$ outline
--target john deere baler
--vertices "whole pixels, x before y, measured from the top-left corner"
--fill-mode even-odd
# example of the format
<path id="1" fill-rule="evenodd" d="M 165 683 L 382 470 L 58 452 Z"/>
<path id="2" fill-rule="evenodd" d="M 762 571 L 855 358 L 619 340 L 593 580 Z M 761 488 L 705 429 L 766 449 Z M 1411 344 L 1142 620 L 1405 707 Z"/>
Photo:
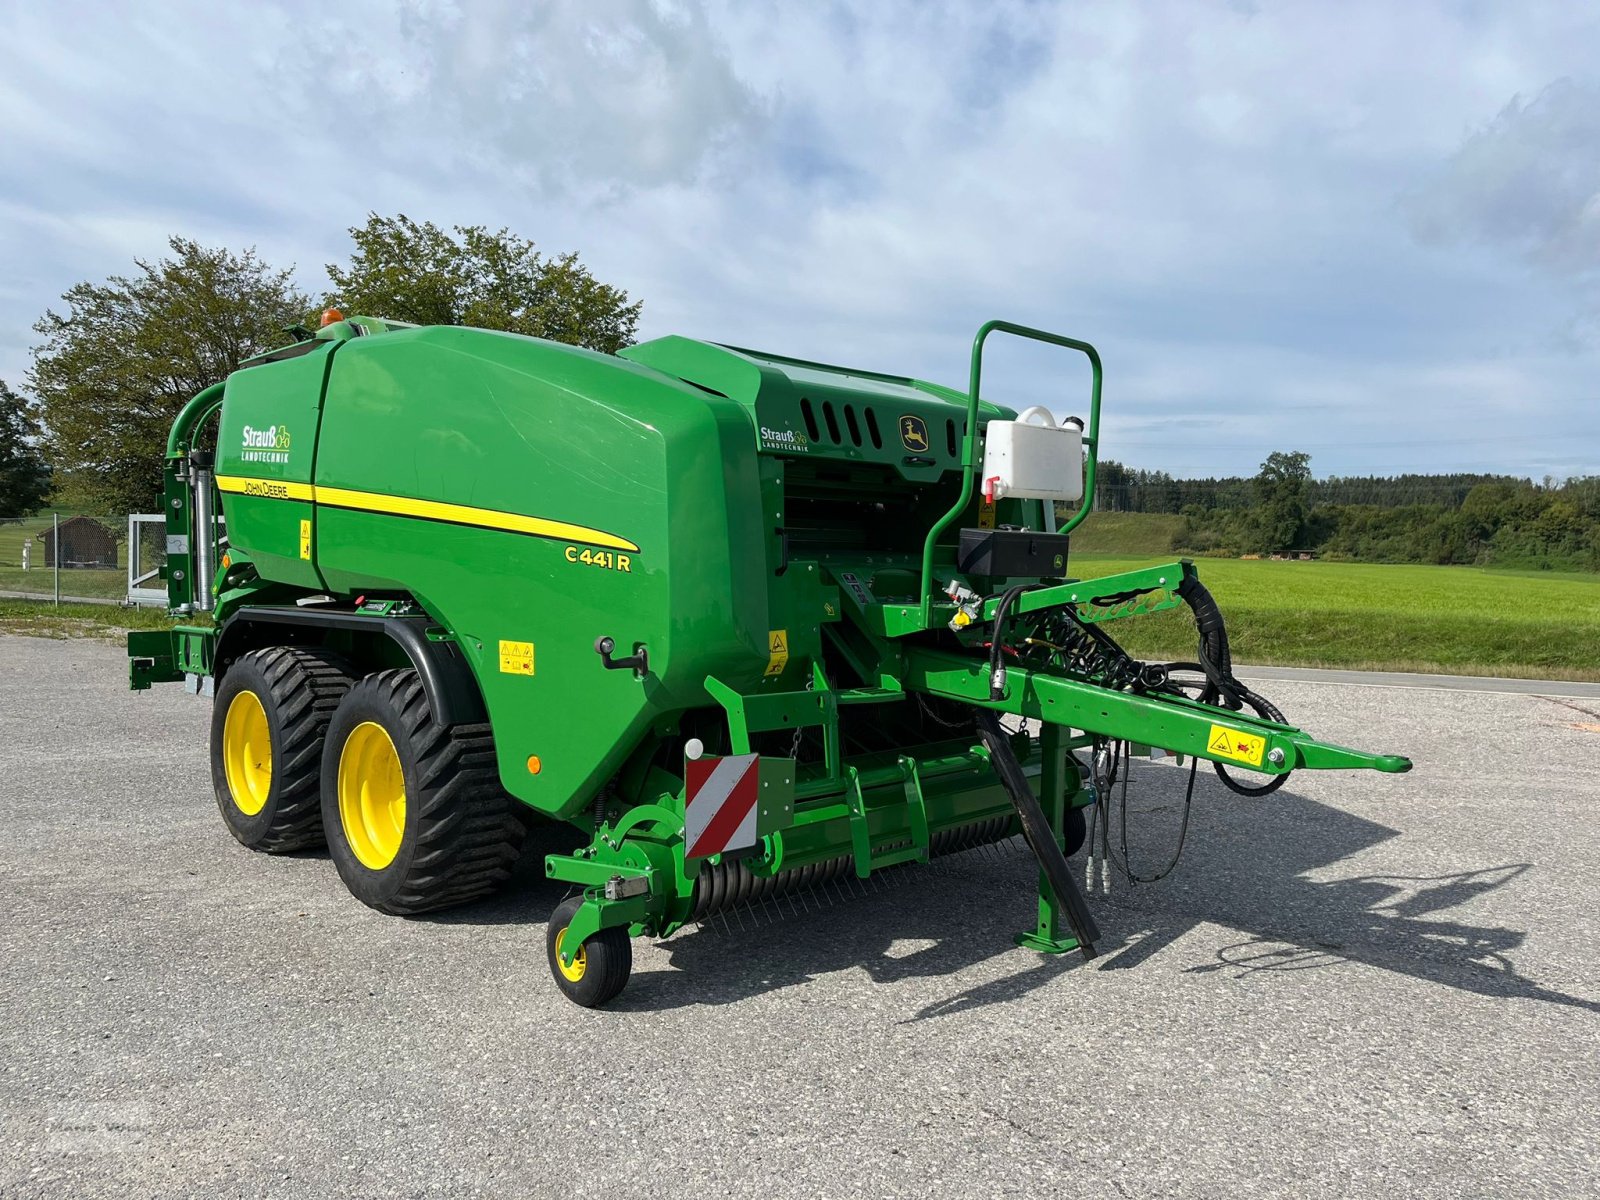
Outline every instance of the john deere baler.
<path id="1" fill-rule="evenodd" d="M 1209 761 L 1233 790 L 1263 795 L 1295 768 L 1409 769 L 1409 762 L 1315 742 L 1233 676 L 1222 616 L 1187 561 L 1096 580 L 1070 579 L 1069 534 L 1088 512 L 1099 442 L 1100 359 L 1087 343 L 995 321 L 977 334 L 968 391 L 671 337 L 610 356 L 516 335 L 332 316 L 320 331 L 255 360 L 190 402 L 173 426 L 167 455 L 168 581 L 173 612 L 197 617 L 174 631 L 130 634 L 132 686 L 182 680 L 214 698 L 210 753 L 217 801 L 228 828 L 245 847 L 275 853 L 325 843 L 351 892 L 382 912 L 413 913 L 481 897 L 507 877 L 532 820 L 577 825 L 588 844 L 546 859 L 546 872 L 572 889 L 547 926 L 552 977 L 579 1004 L 602 1005 L 627 982 L 631 936 L 663 937 L 709 915 L 1021 834 L 1041 862 L 1039 924 L 1018 939 L 1038 950 L 1094 952 L 1095 924 L 1065 865 L 1136 745 Z M 979 398 L 984 345 L 998 331 L 1086 354 L 1094 375 L 1086 422 L 1008 409 Z M 1185 604 L 1196 618 L 1195 662 L 1146 664 L 1128 656 L 1106 630 L 1114 621 Z"/>

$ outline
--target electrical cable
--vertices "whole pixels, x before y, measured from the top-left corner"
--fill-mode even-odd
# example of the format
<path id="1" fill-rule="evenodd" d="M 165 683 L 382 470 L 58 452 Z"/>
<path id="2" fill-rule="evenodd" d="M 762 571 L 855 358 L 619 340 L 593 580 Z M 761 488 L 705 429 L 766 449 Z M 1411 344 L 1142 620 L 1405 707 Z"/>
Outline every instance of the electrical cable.
<path id="1" fill-rule="evenodd" d="M 1165 878 L 1178 866 L 1186 842 L 1199 759 L 1191 758 L 1177 843 L 1170 858 L 1162 868 L 1152 874 L 1140 874 L 1133 870 L 1128 842 L 1128 812 L 1127 795 L 1131 769 L 1131 748 L 1125 740 L 1098 739 L 1094 760 L 1096 802 L 1094 820 L 1101 830 L 1102 859 L 1108 862 L 1132 884 L 1153 883 Z M 1120 858 L 1110 849 L 1111 812 L 1110 801 L 1119 781 Z M 1103 825 L 1099 820 L 1101 807 L 1105 809 Z M 1094 825 L 1090 835 L 1092 843 Z"/>

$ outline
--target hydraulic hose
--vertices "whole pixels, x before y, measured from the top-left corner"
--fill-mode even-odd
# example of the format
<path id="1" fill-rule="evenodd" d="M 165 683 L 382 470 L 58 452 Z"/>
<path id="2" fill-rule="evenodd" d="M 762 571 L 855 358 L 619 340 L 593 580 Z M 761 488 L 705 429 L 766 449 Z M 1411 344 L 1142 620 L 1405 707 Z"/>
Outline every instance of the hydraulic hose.
<path id="1" fill-rule="evenodd" d="M 1232 678 L 1231 655 L 1222 612 L 1209 591 L 1194 574 L 1187 574 L 1174 591 L 1192 611 L 1199 634 L 1201 667 L 1209 682 L 1207 692 L 1200 697 L 1203 702 L 1213 703 L 1219 697 L 1235 701 L 1239 684 Z"/>
<path id="2" fill-rule="evenodd" d="M 1010 739 L 993 711 L 980 709 L 976 714 L 976 725 L 981 740 L 990 753 L 991 761 L 1019 816 L 1023 836 L 1033 851 L 1057 899 L 1062 903 L 1084 959 L 1091 960 L 1097 956 L 1095 945 L 1101 935 L 1084 898 L 1073 878 L 1062 850 L 1012 748 Z"/>
<path id="3" fill-rule="evenodd" d="M 1003 644 L 1011 607 L 1019 596 L 1043 585 L 1035 584 L 1019 584 L 1008 589 L 1001 597 L 996 607 L 990 646 L 990 700 L 1003 699 L 1006 683 L 1006 675 L 1003 656 Z"/>
<path id="4" fill-rule="evenodd" d="M 1285 721 L 1284 715 L 1270 702 L 1237 679 L 1232 673 L 1231 656 L 1223 616 L 1213 597 L 1196 576 L 1189 574 L 1174 590 L 1192 611 L 1199 634 L 1199 666 L 1208 682 L 1198 698 L 1205 703 L 1215 703 L 1219 700 L 1236 710 L 1248 706 L 1260 717 L 1280 723 Z M 1220 781 L 1235 793 L 1250 797 L 1263 797 L 1276 791 L 1287 780 L 1287 775 L 1278 775 L 1259 787 L 1238 783 L 1220 762 L 1213 762 L 1213 768 Z M 1185 668 L 1191 664 L 1168 664 L 1169 668 Z"/>

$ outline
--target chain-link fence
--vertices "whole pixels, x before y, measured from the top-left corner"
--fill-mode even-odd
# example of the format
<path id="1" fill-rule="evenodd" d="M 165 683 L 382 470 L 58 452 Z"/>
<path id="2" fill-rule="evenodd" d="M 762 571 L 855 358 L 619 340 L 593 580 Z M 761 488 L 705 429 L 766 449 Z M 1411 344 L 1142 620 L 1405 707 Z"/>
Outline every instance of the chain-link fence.
<path id="1" fill-rule="evenodd" d="M 106 515 L 63 509 L 24 516 L 0 516 L 0 596 L 35 598 L 67 603 L 140 604 L 164 605 L 166 601 L 165 584 L 160 572 L 165 560 L 165 527 L 161 516 Z"/>

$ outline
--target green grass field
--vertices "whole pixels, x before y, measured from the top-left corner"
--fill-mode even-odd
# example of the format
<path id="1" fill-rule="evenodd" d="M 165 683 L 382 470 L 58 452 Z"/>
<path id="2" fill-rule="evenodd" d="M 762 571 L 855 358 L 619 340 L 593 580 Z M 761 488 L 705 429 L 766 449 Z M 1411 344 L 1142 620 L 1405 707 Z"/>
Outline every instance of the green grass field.
<path id="1" fill-rule="evenodd" d="M 124 608 L 114 605 L 64 603 L 58 608 L 46 600 L 0 598 L 0 633 L 59 638 L 84 637 L 119 639 L 127 630 L 169 628 L 175 623 L 162 608 Z"/>
<path id="2" fill-rule="evenodd" d="M 1600 681 L 1600 576 L 1450 567 L 1200 559 L 1198 571 L 1224 611 L 1235 656 L 1244 663 L 1414 671 Z M 0 599 L 0 631 L 51 636 L 115 636 L 127 628 L 159 628 L 169 623 L 161 610 L 126 610 L 110 606 L 64 605 Z M 1134 654 L 1145 659 L 1192 660 L 1196 635 L 1186 609 L 1113 623 L 1108 629 Z M 1074 552 L 1073 573 L 1086 579 L 1172 560 L 1171 552 L 1113 555 Z"/>
<path id="3" fill-rule="evenodd" d="M 54 596 L 54 570 L 44 566 L 46 546 L 34 538 L 52 528 L 52 516 L 49 512 L 15 521 L 0 521 L 0 591 L 19 591 Z M 125 561 L 126 545 L 118 543 L 117 569 L 64 568 L 61 573 L 61 590 L 63 595 L 123 598 L 127 591 Z M 115 533 L 122 534 L 126 527 L 125 518 L 97 518 Z M 22 571 L 22 546 L 28 540 L 33 540 L 31 570 Z M 62 510 L 62 520 L 76 514 Z"/>
<path id="4" fill-rule="evenodd" d="M 1168 558 L 1183 518 L 1174 514 L 1158 514 L 1111 512 L 1097 512 L 1091 514 L 1072 535 L 1072 549 L 1075 554 L 1149 555 Z"/>
<path id="5" fill-rule="evenodd" d="M 1235 658 L 1246 663 L 1590 680 L 1600 680 L 1600 575 L 1505 571 L 1460 567 L 1196 559 L 1200 577 L 1223 609 Z M 1106 628 L 1136 656 L 1148 659 L 1193 659 L 1195 634 L 1187 609 L 1114 623 Z M 1073 574 L 1087 578 L 1172 560 L 1168 554 L 1117 555 L 1073 554 Z"/>

